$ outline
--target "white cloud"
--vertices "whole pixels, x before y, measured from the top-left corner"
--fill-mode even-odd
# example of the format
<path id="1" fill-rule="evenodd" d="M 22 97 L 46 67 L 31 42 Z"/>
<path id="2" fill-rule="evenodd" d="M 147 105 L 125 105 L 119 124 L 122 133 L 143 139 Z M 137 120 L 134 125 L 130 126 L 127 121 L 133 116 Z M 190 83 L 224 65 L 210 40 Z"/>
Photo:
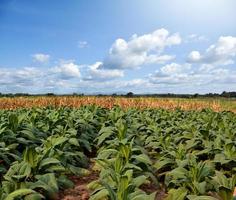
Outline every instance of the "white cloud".
<path id="1" fill-rule="evenodd" d="M 109 53 L 103 62 L 97 62 L 92 65 L 78 65 L 72 60 L 62 61 L 55 65 L 48 68 L 44 65 L 39 68 L 32 67 L 16 68 L 0 68 L 0 86 L 1 92 L 33 92 L 37 93 L 42 92 L 59 92 L 63 93 L 68 92 L 101 93 L 122 92 L 149 93 L 172 92 L 179 92 L 183 93 L 192 92 L 222 92 L 222 90 L 236 89 L 236 70 L 231 66 L 225 66 L 234 62 L 236 55 L 236 38 L 231 36 L 224 37 L 220 37 L 218 41 L 205 50 L 205 52 L 193 51 L 188 56 L 188 63 L 176 63 L 174 62 L 167 64 L 167 62 L 172 60 L 176 57 L 165 52 L 166 48 L 181 43 L 181 37 L 177 34 L 170 35 L 168 31 L 164 29 L 160 29 L 151 33 L 140 36 L 134 35 L 128 40 L 121 39 L 117 39 L 111 47 Z M 158 70 L 146 76 L 144 69 L 137 71 L 137 76 L 133 79 L 127 79 L 131 77 L 122 78 L 127 69 L 135 69 L 150 64 L 164 64 L 160 67 L 156 66 Z M 45 54 L 33 54 L 34 60 L 40 63 L 49 62 L 50 56 Z M 198 36 L 192 35 L 191 38 L 195 40 Z"/>
<path id="2" fill-rule="evenodd" d="M 195 34 L 191 34 L 187 36 L 185 40 L 186 43 L 195 42 L 195 43 L 198 42 L 203 42 L 208 41 L 208 38 L 206 36 L 202 35 Z"/>
<path id="3" fill-rule="evenodd" d="M 59 65 L 54 67 L 47 68 L 43 68 L 27 67 L 17 69 L 13 68 L 0 68 L 0 76 L 3 76 L 0 80 L 0 90 L 4 92 L 31 92 L 29 93 L 36 92 L 34 93 L 42 92 L 44 93 L 67 88 L 68 89 L 74 84 L 73 82 L 81 82 L 80 75 L 81 77 L 80 70 L 79 71 L 80 66 L 71 61 L 61 61 Z"/>
<path id="4" fill-rule="evenodd" d="M 187 81 L 189 74 L 192 73 L 191 70 L 191 65 L 187 64 L 180 65 L 180 64 L 175 63 L 171 63 L 160 68 L 160 70 L 156 70 L 155 73 L 151 74 L 149 74 L 149 78 L 150 82 L 155 84 L 156 83 L 175 84 L 179 84 Z"/>
<path id="5" fill-rule="evenodd" d="M 200 72 L 203 73 L 208 73 L 215 69 L 216 67 L 216 66 L 209 64 L 202 64 L 199 69 Z"/>
<path id="6" fill-rule="evenodd" d="M 230 88 L 232 89 L 236 87 L 236 70 L 234 70 L 219 68 L 213 65 L 205 64 L 195 68 L 188 64 L 184 64 L 172 63 L 164 66 L 154 73 L 144 78 L 138 78 L 127 80 L 116 80 L 107 75 L 94 75 L 92 79 L 82 79 L 87 76 L 77 77 L 71 75 L 72 72 L 68 73 L 67 67 L 60 67 L 63 66 L 68 66 L 71 61 L 66 62 L 68 63 L 61 63 L 58 67 L 54 67 L 47 69 L 44 68 L 39 70 L 36 68 L 8 69 L 10 68 L 1 69 L 0 74 L 2 78 L 0 81 L 0 87 L 2 92 L 33 92 L 37 93 L 42 92 L 42 93 L 49 92 L 59 92 L 63 93 L 68 92 L 101 93 L 123 92 L 123 93 L 131 91 L 137 93 L 145 93 L 176 92 L 183 93 L 192 92 L 194 93 L 203 91 L 208 92 L 221 92 Z M 97 63 L 89 68 L 96 71 L 100 63 Z M 72 62 L 75 66 L 80 67 Z"/>
<path id="7" fill-rule="evenodd" d="M 78 41 L 78 48 L 85 48 L 89 46 L 87 41 Z"/>
<path id="8" fill-rule="evenodd" d="M 50 55 L 46 54 L 39 53 L 32 55 L 32 56 L 35 62 L 44 63 L 48 62 L 50 58 Z"/>
<path id="9" fill-rule="evenodd" d="M 81 77 L 80 68 L 79 70 L 80 66 L 78 65 L 77 65 L 71 61 L 67 62 L 62 62 L 58 65 L 60 66 L 53 67 L 50 71 L 54 74 L 58 75 L 62 78 L 61 79 L 80 78 Z"/>
<path id="10" fill-rule="evenodd" d="M 181 38 L 178 33 L 170 35 L 166 29 L 159 29 L 149 34 L 146 34 L 141 36 L 133 35 L 129 41 L 125 41 L 124 39 L 117 39 L 112 46 L 109 51 L 109 55 L 104 60 L 102 68 L 113 69 L 119 69 L 136 68 L 146 64 L 153 64 L 164 63 L 173 59 L 174 59 L 174 56 L 168 55 L 162 55 L 165 48 L 173 45 L 177 45 L 181 43 Z"/>
<path id="11" fill-rule="evenodd" d="M 173 64 L 166 65 L 162 67 L 154 73 L 150 74 L 149 75 L 148 77 L 150 82 L 154 84 L 177 85 L 182 85 L 183 87 L 187 87 L 191 86 L 193 88 L 197 86 L 203 85 L 214 84 L 227 84 L 236 83 L 236 70 L 228 69 L 217 67 L 213 65 L 207 64 L 203 64 L 198 67 L 193 68 L 191 65 L 187 64 L 182 64 L 182 65 L 175 63 L 171 63 Z"/>
<path id="12" fill-rule="evenodd" d="M 163 64 L 174 59 L 176 57 L 172 55 L 162 55 L 158 56 L 154 55 L 149 55 L 147 60 L 146 61 L 145 65 L 146 64 L 151 64 L 155 63 L 159 64 Z"/>
<path id="13" fill-rule="evenodd" d="M 236 57 L 236 37 L 229 36 L 223 37 L 223 36 L 219 38 L 216 44 L 211 45 L 208 49 L 206 49 L 205 53 L 199 54 L 201 53 L 197 51 L 193 51 L 189 54 L 188 58 L 188 62 L 193 63 L 197 63 L 214 64 L 227 65 L 235 63 L 233 59 Z"/>
<path id="14" fill-rule="evenodd" d="M 167 65 L 166 65 L 161 68 L 161 72 L 164 74 L 170 75 L 173 74 L 180 73 L 191 68 L 191 66 L 189 65 L 181 65 L 176 63 L 172 63 Z"/>
<path id="15" fill-rule="evenodd" d="M 0 80 L 0 87 L 1 91 L 14 92 L 21 92 L 21 89 L 24 88 L 32 88 L 30 89 L 37 88 L 43 80 L 42 78 L 43 76 L 43 72 L 35 68 L 31 67 L 24 67 L 26 68 L 16 69 L 2 68 L 0 74 L 2 77 Z"/>
<path id="16" fill-rule="evenodd" d="M 191 69 L 191 65 L 190 64 L 186 64 L 182 65 L 175 63 L 170 63 L 172 64 L 168 64 L 160 68 L 160 70 L 156 70 L 156 71 L 153 75 L 151 74 L 150 76 L 151 78 L 156 77 L 154 78 L 159 77 L 173 77 L 174 75 L 183 73 Z"/>
<path id="17" fill-rule="evenodd" d="M 88 72 L 88 76 L 83 79 L 88 80 L 100 80 L 100 81 L 113 79 L 122 77 L 124 76 L 124 72 L 122 70 L 114 69 L 101 69 L 102 63 L 103 62 L 96 62 L 96 63 L 90 66 L 89 67 Z"/>
<path id="18" fill-rule="evenodd" d="M 192 62 L 197 62 L 201 60 L 201 57 L 200 52 L 196 51 L 193 51 L 189 54 L 188 59 Z"/>

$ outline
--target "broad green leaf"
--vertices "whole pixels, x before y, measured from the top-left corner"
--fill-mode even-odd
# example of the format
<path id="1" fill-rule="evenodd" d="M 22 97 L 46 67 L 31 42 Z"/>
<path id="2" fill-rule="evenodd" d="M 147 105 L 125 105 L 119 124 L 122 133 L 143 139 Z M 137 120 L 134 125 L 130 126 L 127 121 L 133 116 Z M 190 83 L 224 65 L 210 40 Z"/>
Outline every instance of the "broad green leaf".
<path id="1" fill-rule="evenodd" d="M 43 159 L 40 163 L 39 169 L 40 169 L 48 165 L 59 164 L 60 164 L 60 161 L 58 159 L 52 158 L 47 158 Z"/>
<path id="2" fill-rule="evenodd" d="M 143 175 L 142 175 L 140 176 L 139 176 L 133 179 L 133 182 L 136 187 L 138 187 L 145 183 L 145 182 L 147 179 L 147 177 Z"/>
<path id="3" fill-rule="evenodd" d="M 33 193 L 37 193 L 33 190 L 31 189 L 19 189 L 11 193 L 7 196 L 5 200 L 14 200 L 14 198 L 21 196 L 25 196 Z"/>
<path id="4" fill-rule="evenodd" d="M 141 155 L 133 155 L 132 158 L 134 158 L 138 161 L 142 163 L 148 164 L 151 165 L 152 163 L 150 159 L 147 155 L 143 154 L 139 154 Z"/>
<path id="5" fill-rule="evenodd" d="M 108 190 L 104 188 L 105 189 L 98 190 L 100 191 L 95 191 L 91 196 L 89 199 L 90 200 L 104 200 L 108 199 L 108 194 L 109 194 Z"/>
<path id="6" fill-rule="evenodd" d="M 113 129 L 110 127 L 104 127 L 100 130 L 99 134 L 101 135 L 99 135 L 97 145 L 99 146 L 103 143 L 106 138 L 110 137 L 113 133 Z"/>
<path id="7" fill-rule="evenodd" d="M 201 196 L 189 195 L 186 197 L 190 200 L 219 200 L 211 196 Z"/>
<path id="8" fill-rule="evenodd" d="M 185 200 L 186 197 L 188 192 L 187 189 L 183 188 L 178 188 L 180 189 L 173 189 L 169 190 L 168 195 L 165 199 L 166 200 Z"/>

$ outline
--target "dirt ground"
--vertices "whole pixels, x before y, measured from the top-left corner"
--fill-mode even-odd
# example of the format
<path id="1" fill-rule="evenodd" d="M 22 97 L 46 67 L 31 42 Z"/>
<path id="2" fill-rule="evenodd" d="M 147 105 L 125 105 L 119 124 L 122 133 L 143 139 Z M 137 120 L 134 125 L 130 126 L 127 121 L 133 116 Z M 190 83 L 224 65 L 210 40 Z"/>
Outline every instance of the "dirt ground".
<path id="1" fill-rule="evenodd" d="M 87 185 L 93 181 L 99 179 L 99 171 L 94 171 L 93 168 L 95 163 L 91 158 L 90 163 L 88 169 L 91 173 L 86 176 L 80 177 L 73 175 L 69 176 L 68 178 L 74 183 L 74 187 L 69 189 L 67 189 L 60 191 L 58 195 L 56 200 L 88 200 L 90 196 L 91 191 L 87 188 Z M 156 192 L 156 195 L 155 200 L 163 200 L 166 195 L 165 191 L 159 188 L 155 185 L 150 183 L 151 184 L 145 184 L 140 187 L 140 188 L 148 194 L 150 194 L 154 192 Z"/>
<path id="2" fill-rule="evenodd" d="M 82 177 L 72 176 L 68 177 L 74 182 L 74 188 L 64 190 L 59 193 L 58 198 L 57 200 L 88 200 L 90 196 L 91 195 L 89 195 L 91 191 L 87 188 L 87 185 L 91 182 L 98 179 L 99 177 L 99 172 L 93 172 L 87 176 Z M 159 189 L 155 186 L 151 184 L 146 184 L 141 186 L 141 189 L 145 191 L 146 193 L 150 194 L 154 192 L 157 192 L 155 200 L 163 200 L 166 195 L 166 193 L 162 190 L 157 190 Z"/>
<path id="3" fill-rule="evenodd" d="M 87 189 L 87 184 L 88 184 L 93 181 L 98 179 L 99 177 L 99 173 L 97 172 L 93 172 L 87 176 L 82 177 L 72 176 L 68 177 L 74 182 L 74 188 L 68 189 L 65 190 L 60 192 L 59 195 L 58 200 L 88 200 L 89 198 L 89 194 L 90 192 L 88 188 Z"/>

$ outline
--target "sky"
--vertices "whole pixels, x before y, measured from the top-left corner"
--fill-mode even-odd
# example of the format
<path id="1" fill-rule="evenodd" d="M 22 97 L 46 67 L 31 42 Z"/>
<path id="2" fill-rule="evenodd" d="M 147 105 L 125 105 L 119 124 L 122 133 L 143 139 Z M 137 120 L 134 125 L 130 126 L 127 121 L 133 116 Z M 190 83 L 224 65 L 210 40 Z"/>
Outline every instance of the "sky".
<path id="1" fill-rule="evenodd" d="M 26 0 L 0 0 L 0 93 L 48 93 L 65 94 L 74 93 L 95 94 L 99 93 L 103 94 L 122 93 L 132 92 L 137 94 L 146 93 L 202 93 L 220 93 L 224 91 L 236 91 L 236 6 L 236 0 L 69 0 L 42 0 L 38 1 Z"/>

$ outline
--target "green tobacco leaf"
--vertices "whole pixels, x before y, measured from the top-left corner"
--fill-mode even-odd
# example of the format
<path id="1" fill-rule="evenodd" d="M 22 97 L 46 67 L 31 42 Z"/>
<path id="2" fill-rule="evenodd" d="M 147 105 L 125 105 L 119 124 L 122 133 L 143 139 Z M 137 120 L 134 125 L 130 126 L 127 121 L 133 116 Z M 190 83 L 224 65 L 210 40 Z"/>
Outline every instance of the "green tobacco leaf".
<path id="1" fill-rule="evenodd" d="M 142 163 L 148 164 L 151 165 L 152 163 L 150 159 L 147 155 L 143 154 L 138 154 L 140 155 L 133 155 L 132 158 L 134 158 L 138 161 Z"/>
<path id="2" fill-rule="evenodd" d="M 105 187 L 108 192 L 109 199 L 112 200 L 117 200 L 117 196 L 119 196 L 119 187 L 117 192 L 115 192 L 111 186 L 107 183 L 103 181 L 102 180 L 102 185 Z M 122 184 L 122 181 L 120 185 L 123 187 L 124 187 L 124 184 Z M 126 188 L 128 186 L 127 184 Z M 123 190 L 122 191 L 123 193 Z"/>
<path id="3" fill-rule="evenodd" d="M 134 194 L 131 195 L 133 196 L 129 199 L 134 200 L 155 200 L 155 193 L 154 193 L 150 195 L 148 195 L 143 192 L 137 191 L 139 192 L 137 192 Z M 130 194 L 129 196 L 131 196 Z"/>
<path id="4" fill-rule="evenodd" d="M 142 175 L 140 176 L 139 176 L 133 179 L 133 182 L 136 187 L 138 187 L 145 183 L 145 182 L 147 179 L 147 177 L 143 175 Z"/>
<path id="5" fill-rule="evenodd" d="M 30 188 L 34 189 L 39 188 L 44 189 L 48 194 L 48 196 L 53 197 L 59 190 L 56 178 L 54 174 L 52 173 L 47 173 L 49 174 L 39 175 L 36 176 L 37 182 L 35 182 L 30 184 Z"/>
<path id="6" fill-rule="evenodd" d="M 34 150 L 36 149 L 30 148 L 28 148 L 24 151 L 23 156 L 23 160 L 28 163 L 33 167 L 36 167 L 38 163 L 38 153 Z"/>
<path id="7" fill-rule="evenodd" d="M 13 178 L 18 180 L 18 181 L 25 178 L 30 176 L 31 172 L 31 166 L 27 163 L 23 161 L 24 162 L 19 163 L 17 162 L 12 165 L 9 169 L 4 177 L 7 180 L 11 181 L 12 179 Z"/>
<path id="8" fill-rule="evenodd" d="M 57 180 L 59 187 L 65 189 L 66 188 L 70 188 L 74 187 L 74 183 L 66 176 L 64 175 L 60 175 L 62 176 L 59 176 Z"/>
<path id="9" fill-rule="evenodd" d="M 101 188 L 101 182 L 100 184 L 99 180 L 96 180 L 91 182 L 87 185 L 87 189 L 88 188 L 91 190 L 96 190 L 100 188 Z"/>
<path id="10" fill-rule="evenodd" d="M 58 159 L 52 158 L 45 158 L 47 159 L 43 159 L 40 163 L 39 169 L 40 169 L 48 165 L 56 164 L 60 164 L 60 161 Z"/>
<path id="11" fill-rule="evenodd" d="M 109 158 L 111 155 L 115 155 L 119 152 L 115 149 L 103 149 L 105 150 L 100 151 L 98 155 L 97 154 L 97 159 L 106 159 Z"/>
<path id="12" fill-rule="evenodd" d="M 113 133 L 113 128 L 109 127 L 104 127 L 100 130 L 97 144 L 99 146 L 104 142 L 106 138 L 110 137 Z"/>
<path id="13" fill-rule="evenodd" d="M 90 171 L 84 168 L 76 167 L 72 165 L 71 166 L 70 164 L 69 169 L 72 173 L 80 176 L 84 176 L 90 174 Z"/>
<path id="14" fill-rule="evenodd" d="M 107 198 L 109 193 L 107 189 L 103 188 L 103 189 L 98 190 L 100 191 L 95 191 L 91 196 L 89 199 L 90 200 L 105 200 L 109 198 Z"/>
<path id="15" fill-rule="evenodd" d="M 186 197 L 190 200 L 219 200 L 211 196 L 199 196 L 193 195 L 189 195 Z"/>
<path id="16" fill-rule="evenodd" d="M 185 200 L 186 196 L 187 196 L 188 190 L 184 188 L 180 188 L 178 189 L 172 189 L 168 192 L 168 196 L 164 199 L 167 200 Z"/>
<path id="17" fill-rule="evenodd" d="M 31 189 L 19 189 L 11 193 L 7 196 L 5 200 L 14 200 L 14 198 L 21 196 L 25 196 L 33 193 L 37 193 L 33 190 Z"/>
<path id="18" fill-rule="evenodd" d="M 154 165 L 154 167 L 157 169 L 155 170 L 159 170 L 167 166 L 172 165 L 173 165 L 173 160 L 166 158 L 163 159 L 165 160 L 157 161 Z"/>
<path id="19" fill-rule="evenodd" d="M 73 145 L 79 147 L 80 146 L 78 140 L 75 138 L 70 138 L 68 142 Z"/>
<path id="20" fill-rule="evenodd" d="M 6 181 L 2 181 L 2 187 L 3 191 L 7 194 L 9 194 L 13 191 L 15 190 L 15 186 L 14 182 Z"/>
<path id="21" fill-rule="evenodd" d="M 24 200 L 40 200 L 45 199 L 44 196 L 38 193 L 35 193 L 27 195 L 24 197 Z"/>

